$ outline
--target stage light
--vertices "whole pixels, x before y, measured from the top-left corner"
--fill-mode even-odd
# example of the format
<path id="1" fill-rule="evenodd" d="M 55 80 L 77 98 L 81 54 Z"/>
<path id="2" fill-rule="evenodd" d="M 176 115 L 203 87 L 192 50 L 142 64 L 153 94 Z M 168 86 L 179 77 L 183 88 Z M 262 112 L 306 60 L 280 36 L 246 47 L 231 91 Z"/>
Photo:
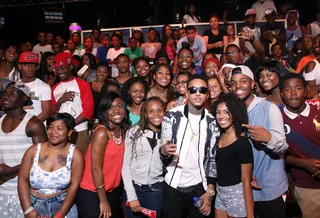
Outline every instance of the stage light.
<path id="1" fill-rule="evenodd" d="M 43 11 L 44 11 L 45 21 L 47 23 L 64 23 L 64 9 L 62 8 L 44 8 Z"/>

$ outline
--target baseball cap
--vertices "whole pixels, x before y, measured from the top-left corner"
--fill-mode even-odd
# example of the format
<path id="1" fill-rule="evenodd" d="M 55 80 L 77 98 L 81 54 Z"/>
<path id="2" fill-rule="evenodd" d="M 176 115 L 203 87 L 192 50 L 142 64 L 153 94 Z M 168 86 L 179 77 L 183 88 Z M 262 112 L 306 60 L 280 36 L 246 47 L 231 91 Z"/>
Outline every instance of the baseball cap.
<path id="1" fill-rule="evenodd" d="M 245 17 L 249 15 L 256 15 L 256 11 L 253 9 L 251 8 L 247 10 L 245 14 Z"/>
<path id="2" fill-rule="evenodd" d="M 26 51 L 27 52 L 22 52 L 19 57 L 19 63 L 30 63 L 39 64 L 39 58 L 38 54 L 32 52 Z"/>
<path id="3" fill-rule="evenodd" d="M 30 88 L 24 84 L 24 83 L 20 81 L 16 81 L 14 85 L 12 86 L 22 91 L 25 95 L 28 98 L 26 104 L 25 102 L 25 106 L 29 106 L 33 104 L 33 103 L 29 95 L 30 93 Z"/>
<path id="4" fill-rule="evenodd" d="M 139 31 L 142 32 L 142 29 L 140 28 L 135 28 L 134 27 L 133 32 L 135 31 Z"/>
<path id="5" fill-rule="evenodd" d="M 239 74 L 243 74 L 247 76 L 254 81 L 254 75 L 250 68 L 244 65 L 240 65 L 236 66 L 235 68 L 233 68 L 231 73 L 230 76 L 229 80 L 231 80 L 232 75 Z"/>
<path id="6" fill-rule="evenodd" d="M 67 66 L 72 64 L 72 57 L 70 53 L 62 52 L 58 53 L 54 58 L 54 66 L 56 67 L 63 66 Z"/>
<path id="7" fill-rule="evenodd" d="M 270 8 L 271 9 L 267 9 L 265 12 L 265 16 L 273 15 L 277 15 L 276 14 L 275 10 Z"/>

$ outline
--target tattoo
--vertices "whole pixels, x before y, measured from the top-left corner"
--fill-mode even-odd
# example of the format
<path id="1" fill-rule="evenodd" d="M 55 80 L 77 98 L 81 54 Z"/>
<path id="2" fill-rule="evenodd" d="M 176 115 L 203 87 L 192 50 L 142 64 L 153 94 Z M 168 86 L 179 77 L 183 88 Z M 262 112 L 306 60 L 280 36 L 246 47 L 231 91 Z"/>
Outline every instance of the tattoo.
<path id="1" fill-rule="evenodd" d="M 65 166 L 67 161 L 67 156 L 63 156 L 62 154 L 58 154 L 57 156 L 58 160 L 58 162 L 61 166 Z"/>
<path id="2" fill-rule="evenodd" d="M 45 163 L 45 162 L 48 158 L 49 155 L 46 155 L 42 157 L 39 155 L 38 163 Z"/>

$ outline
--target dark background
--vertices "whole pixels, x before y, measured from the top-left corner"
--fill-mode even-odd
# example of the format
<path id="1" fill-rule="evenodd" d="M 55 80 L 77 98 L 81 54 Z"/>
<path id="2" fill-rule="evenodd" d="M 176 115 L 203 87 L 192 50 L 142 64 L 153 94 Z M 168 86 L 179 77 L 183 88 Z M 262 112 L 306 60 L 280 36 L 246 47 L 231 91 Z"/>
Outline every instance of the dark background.
<path id="1" fill-rule="evenodd" d="M 147 25 L 146 19 L 153 15 L 155 24 L 176 23 L 175 18 L 176 11 L 180 13 L 180 18 L 185 14 L 185 10 L 192 1 L 180 0 L 112 0 L 95 0 L 88 2 L 64 3 L 65 9 L 64 24 L 46 24 L 44 18 L 43 7 L 62 7 L 61 3 L 54 5 L 43 5 L 0 8 L 0 17 L 5 16 L 5 26 L 0 28 L 0 45 L 4 46 L 16 44 L 27 41 L 37 42 L 37 32 L 41 30 L 51 32 L 55 35 L 62 35 L 66 41 L 69 36 L 68 26 L 72 22 L 77 22 L 81 25 L 83 30 L 88 30 L 97 24 L 98 17 L 103 28 L 115 28 L 119 27 Z M 316 19 L 315 11 L 318 1 L 316 0 L 293 0 L 296 9 L 300 10 L 300 19 L 301 25 L 306 25 Z M 225 0 L 196 0 L 197 9 L 205 21 L 208 21 L 208 15 L 213 12 L 217 13 L 222 17 L 224 9 Z M 242 0 L 250 7 L 255 0 Z M 284 2 L 284 0 L 275 0 L 277 7 Z"/>

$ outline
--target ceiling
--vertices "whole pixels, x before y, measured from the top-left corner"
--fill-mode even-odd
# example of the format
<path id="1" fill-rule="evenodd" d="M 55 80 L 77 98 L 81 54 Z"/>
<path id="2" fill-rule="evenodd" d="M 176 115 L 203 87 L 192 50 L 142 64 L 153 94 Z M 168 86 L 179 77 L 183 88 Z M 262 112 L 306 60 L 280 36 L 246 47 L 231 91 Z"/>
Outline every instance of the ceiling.
<path id="1" fill-rule="evenodd" d="M 65 3 L 84 2 L 88 2 L 93 0 L 1 0 L 0 3 L 0 8 L 20 7 L 29 6 L 41 5 L 45 5 L 62 4 L 63 7 Z"/>

